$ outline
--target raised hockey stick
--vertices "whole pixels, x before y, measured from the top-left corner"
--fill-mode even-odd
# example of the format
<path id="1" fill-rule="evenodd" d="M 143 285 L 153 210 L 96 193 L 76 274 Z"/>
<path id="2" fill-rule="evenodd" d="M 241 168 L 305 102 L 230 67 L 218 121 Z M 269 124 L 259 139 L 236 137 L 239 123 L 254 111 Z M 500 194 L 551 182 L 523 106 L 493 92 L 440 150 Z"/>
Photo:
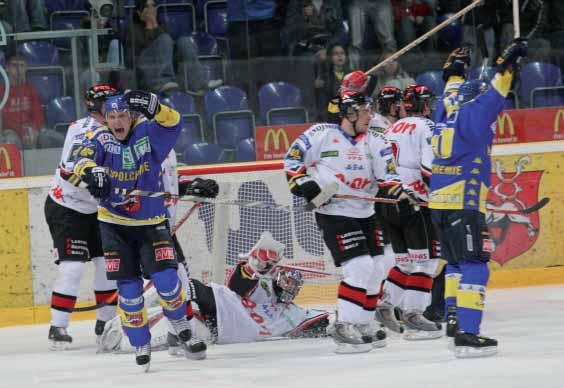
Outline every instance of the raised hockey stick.
<path id="1" fill-rule="evenodd" d="M 480 71 L 479 80 L 486 81 L 486 73 L 489 59 L 489 55 L 487 46 L 485 38 L 485 34 L 484 30 L 483 25 L 480 24 L 476 29 L 477 35 L 477 44 L 481 54 L 482 58 L 482 65 Z"/>
<path id="2" fill-rule="evenodd" d="M 76 307 L 71 311 L 74 312 L 82 312 L 93 311 L 106 306 L 113 304 L 117 299 L 119 295 L 119 294 L 116 290 L 106 301 L 93 305 L 81 307 Z M 148 290 L 152 287 L 152 283 L 150 280 L 144 287 L 143 292 L 147 291 Z"/>
<path id="3" fill-rule="evenodd" d="M 432 35 L 441 30 L 476 7 L 482 4 L 484 0 L 475 0 L 470 4 L 432 29 L 393 54 L 370 69 L 365 73 L 368 75 L 373 73 L 390 62 L 394 61 L 406 52 L 410 50 L 415 47 L 428 38 Z"/>

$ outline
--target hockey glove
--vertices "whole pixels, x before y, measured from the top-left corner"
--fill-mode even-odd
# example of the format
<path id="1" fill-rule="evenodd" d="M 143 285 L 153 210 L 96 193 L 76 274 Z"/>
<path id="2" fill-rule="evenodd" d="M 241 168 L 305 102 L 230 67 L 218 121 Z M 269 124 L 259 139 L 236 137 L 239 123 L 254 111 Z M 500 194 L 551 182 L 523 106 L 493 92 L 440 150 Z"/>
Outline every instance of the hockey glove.
<path id="1" fill-rule="evenodd" d="M 314 179 L 307 175 L 298 175 L 300 176 L 293 177 L 290 181 L 290 189 L 293 195 L 302 197 L 306 199 L 306 201 L 310 202 L 321 193 L 321 188 Z"/>
<path id="2" fill-rule="evenodd" d="M 97 167 L 86 168 L 84 171 L 84 181 L 87 183 L 88 187 L 87 187 L 92 196 L 98 199 L 103 199 L 107 198 L 110 194 L 111 185 L 107 174 L 103 167 L 95 166 Z"/>
<path id="3" fill-rule="evenodd" d="M 189 195 L 202 197 L 209 198 L 214 198 L 218 195 L 219 187 L 216 181 L 212 179 L 208 179 L 196 178 L 188 184 L 184 192 L 184 195 Z"/>
<path id="4" fill-rule="evenodd" d="M 504 50 L 501 55 L 497 58 L 496 62 L 497 66 L 497 72 L 504 73 L 507 69 L 513 70 L 517 67 L 521 59 L 527 55 L 528 47 L 528 40 L 523 38 L 517 38 L 508 46 Z"/>
<path id="5" fill-rule="evenodd" d="M 447 60 L 443 66 L 443 79 L 446 83 L 450 76 L 456 76 L 465 77 L 467 69 L 470 67 L 471 59 L 471 49 L 468 45 L 463 47 L 459 48 L 452 51 Z"/>
<path id="6" fill-rule="evenodd" d="M 388 195 L 392 198 L 398 201 L 396 205 L 398 212 L 400 216 L 407 216 L 418 210 L 418 200 L 416 196 L 414 191 L 409 188 L 402 185 L 395 185 L 388 191 Z"/>
<path id="7" fill-rule="evenodd" d="M 264 249 L 257 249 L 251 253 L 246 264 L 244 266 L 245 271 L 251 278 L 256 279 L 267 275 L 274 277 L 278 269 L 277 264 L 281 258 L 276 251 Z"/>
<path id="8" fill-rule="evenodd" d="M 137 112 L 141 113 L 149 120 L 153 119 L 160 109 L 160 105 L 156 94 L 142 91 L 131 91 L 126 93 L 124 97 L 125 100 L 128 104 L 130 109 Z"/>

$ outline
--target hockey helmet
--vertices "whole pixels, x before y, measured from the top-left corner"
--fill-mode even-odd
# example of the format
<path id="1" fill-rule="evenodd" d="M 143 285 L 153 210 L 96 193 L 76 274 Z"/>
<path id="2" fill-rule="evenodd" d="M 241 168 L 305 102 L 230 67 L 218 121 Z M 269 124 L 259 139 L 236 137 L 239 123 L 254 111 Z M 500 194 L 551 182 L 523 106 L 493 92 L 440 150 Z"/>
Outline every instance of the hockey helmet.
<path id="1" fill-rule="evenodd" d="M 410 113 L 418 113 L 422 112 L 426 103 L 430 103 L 434 96 L 431 90 L 427 86 L 421 85 L 409 85 L 405 90 L 403 94 L 403 100 L 406 111 Z"/>
<path id="2" fill-rule="evenodd" d="M 117 89 L 107 84 L 98 84 L 100 85 L 95 85 L 88 89 L 85 94 L 85 103 L 89 112 L 94 112 L 101 113 L 101 109 L 105 101 L 110 97 L 118 94 Z"/>
<path id="3" fill-rule="evenodd" d="M 104 106 L 104 113 L 106 114 L 110 112 L 121 111 L 127 111 L 129 110 L 129 106 L 123 97 L 123 95 L 115 95 L 111 97 L 110 97 L 105 101 Z"/>
<path id="4" fill-rule="evenodd" d="M 381 88 L 376 98 L 378 105 L 378 110 L 380 114 L 386 115 L 390 113 L 390 109 L 393 104 L 397 104 L 401 102 L 402 98 L 402 93 L 399 88 L 390 86 L 385 87 Z"/>
<path id="5" fill-rule="evenodd" d="M 354 92 L 343 93 L 339 98 L 339 112 L 342 117 L 346 117 L 351 114 L 356 113 L 364 106 L 369 106 L 370 102 L 364 94 L 358 92 Z"/>
<path id="6" fill-rule="evenodd" d="M 484 93 L 488 88 L 488 84 L 481 80 L 473 79 L 475 80 L 468 80 L 463 83 L 459 88 L 457 92 L 457 101 L 460 105 L 468 102 L 474 99 L 479 95 Z"/>
<path id="7" fill-rule="evenodd" d="M 346 74 L 341 83 L 339 92 L 340 95 L 352 92 L 364 93 L 368 86 L 369 80 L 367 76 L 363 71 L 358 70 L 350 73 Z"/>
<path id="8" fill-rule="evenodd" d="M 280 302 L 288 304 L 288 303 L 292 303 L 295 298 L 298 294 L 304 282 L 302 273 L 296 269 L 290 269 L 286 271 L 279 271 L 276 281 L 276 286 L 280 289 L 278 295 Z"/>

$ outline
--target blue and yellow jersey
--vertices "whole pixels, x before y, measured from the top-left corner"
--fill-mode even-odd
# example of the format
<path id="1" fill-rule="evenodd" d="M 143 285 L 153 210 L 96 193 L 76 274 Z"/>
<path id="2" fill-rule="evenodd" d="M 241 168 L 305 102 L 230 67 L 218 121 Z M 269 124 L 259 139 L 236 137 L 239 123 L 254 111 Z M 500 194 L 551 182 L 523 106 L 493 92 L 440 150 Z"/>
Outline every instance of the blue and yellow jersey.
<path id="1" fill-rule="evenodd" d="M 81 147 L 76 152 L 76 162 L 73 172 L 80 176 L 84 176 L 85 169 L 96 166 L 104 166 L 111 182 L 111 193 L 108 198 L 100 202 L 98 210 L 98 219 L 105 222 L 123 225 L 149 225 L 161 223 L 167 218 L 167 211 L 164 204 L 164 197 L 157 198 L 137 197 L 130 203 L 126 205 L 112 206 L 112 203 L 124 201 L 122 194 L 136 189 L 150 191 L 163 191 L 161 165 L 175 144 L 182 127 L 181 117 L 179 112 L 160 104 L 160 111 L 151 122 L 143 118 L 134 123 L 130 137 L 124 142 L 118 141 L 107 127 L 102 127 L 90 134 Z"/>
<path id="2" fill-rule="evenodd" d="M 461 83 L 459 77 L 451 77 L 446 85 L 443 99 L 437 108 L 435 128 L 433 132 L 432 144 L 434 155 L 430 193 L 429 207 L 433 209 L 457 210 L 462 209 L 485 211 L 485 203 L 490 182 L 491 166 L 490 154 L 495 131 L 495 120 L 504 107 L 504 100 L 508 93 L 513 75 L 508 71 L 503 74 L 498 73 L 492 81 L 492 86 L 485 93 L 466 103 L 461 105 L 456 102 L 456 92 Z"/>

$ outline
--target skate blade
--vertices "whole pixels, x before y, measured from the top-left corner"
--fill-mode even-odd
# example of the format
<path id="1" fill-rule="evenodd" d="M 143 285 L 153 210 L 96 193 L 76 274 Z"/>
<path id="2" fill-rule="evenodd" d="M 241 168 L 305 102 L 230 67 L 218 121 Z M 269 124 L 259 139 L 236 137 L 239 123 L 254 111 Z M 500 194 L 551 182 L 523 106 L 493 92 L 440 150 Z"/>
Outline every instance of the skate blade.
<path id="1" fill-rule="evenodd" d="M 472 358 L 489 357 L 494 355 L 498 353 L 498 350 L 496 346 L 476 348 L 472 347 L 464 346 L 455 346 L 454 352 L 456 358 Z"/>
<path id="2" fill-rule="evenodd" d="M 376 349 L 377 348 L 382 348 L 387 346 L 387 342 L 386 339 L 382 339 L 384 340 L 376 340 L 372 342 L 372 348 Z"/>
<path id="3" fill-rule="evenodd" d="M 168 353 L 169 355 L 178 357 L 180 356 L 184 356 L 184 352 L 182 348 L 179 346 L 169 346 L 168 351 Z"/>
<path id="4" fill-rule="evenodd" d="M 51 343 L 49 347 L 50 350 L 53 351 L 64 351 L 69 349 L 70 348 L 70 344 L 69 342 L 59 341 L 50 341 Z"/>
<path id="5" fill-rule="evenodd" d="M 408 341 L 412 341 L 431 340 L 441 338 L 443 335 L 442 331 L 433 331 L 413 330 L 408 330 L 403 334 L 403 339 Z"/>
<path id="6" fill-rule="evenodd" d="M 139 365 L 139 366 L 144 373 L 148 373 L 150 369 L 150 362 L 147 363 L 142 365 Z"/>
<path id="7" fill-rule="evenodd" d="M 370 352 L 372 349 L 372 345 L 371 343 L 367 344 L 349 344 L 339 343 L 336 348 L 334 352 L 337 354 L 353 354 Z"/>
<path id="8" fill-rule="evenodd" d="M 189 345 L 185 343 L 181 343 L 180 346 L 182 349 L 184 355 L 187 359 L 194 360 L 202 360 L 206 358 L 207 356 L 206 350 L 205 350 L 198 352 L 191 352 L 188 346 Z"/>

